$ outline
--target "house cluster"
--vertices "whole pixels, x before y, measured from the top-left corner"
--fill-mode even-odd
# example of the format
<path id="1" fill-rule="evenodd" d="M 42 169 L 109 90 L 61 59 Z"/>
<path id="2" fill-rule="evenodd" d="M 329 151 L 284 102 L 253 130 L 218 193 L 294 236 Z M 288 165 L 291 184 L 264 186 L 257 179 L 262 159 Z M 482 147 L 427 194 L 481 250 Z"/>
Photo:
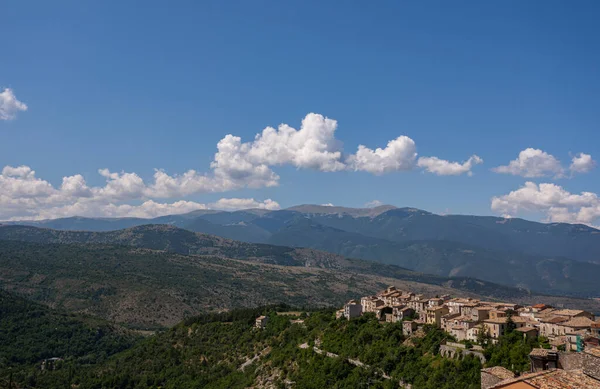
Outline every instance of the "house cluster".
<path id="1" fill-rule="evenodd" d="M 408 291 L 399 290 L 392 286 L 373 296 L 365 296 L 359 300 L 351 300 L 335 314 L 339 318 L 343 317 L 350 319 L 360 316 L 365 313 L 373 312 L 380 321 L 393 322 L 402 321 L 403 331 L 407 336 L 424 324 L 434 325 L 453 335 L 459 341 L 470 341 L 475 343 L 483 334 L 494 342 L 507 331 L 507 320 L 509 315 L 517 330 L 525 337 L 535 338 L 542 335 L 550 340 L 550 344 L 556 347 L 563 345 L 567 351 L 581 351 L 585 348 L 600 347 L 600 321 L 595 321 L 595 316 L 591 313 L 583 310 L 569 309 L 559 309 L 543 304 L 524 306 L 512 303 L 484 301 L 470 298 L 452 298 L 448 295 L 432 297 L 428 297 Z"/>

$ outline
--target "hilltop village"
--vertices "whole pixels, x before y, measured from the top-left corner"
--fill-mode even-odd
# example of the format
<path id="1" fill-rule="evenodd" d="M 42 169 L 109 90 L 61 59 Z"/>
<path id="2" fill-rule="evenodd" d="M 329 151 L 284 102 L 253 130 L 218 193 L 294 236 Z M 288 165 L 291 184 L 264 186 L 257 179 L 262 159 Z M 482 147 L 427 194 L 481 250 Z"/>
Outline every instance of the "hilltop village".
<path id="1" fill-rule="evenodd" d="M 582 350 L 585 345 L 589 347 L 599 346 L 598 341 L 600 334 L 600 321 L 595 321 L 595 316 L 590 312 L 574 309 L 556 309 L 546 304 L 537 304 L 530 307 L 512 303 L 483 301 L 470 298 L 451 298 L 447 295 L 429 298 L 412 292 L 399 290 L 392 286 L 373 296 L 362 297 L 360 301 L 350 300 L 336 313 L 336 317 L 354 318 L 372 311 L 380 321 L 391 322 L 402 322 L 405 335 L 410 335 L 420 326 L 428 323 L 444 330 L 460 341 L 468 341 L 476 343 L 484 336 L 489 337 L 493 343 L 506 332 L 508 317 L 514 324 L 515 328 L 525 336 L 533 338 L 540 336 L 548 338 L 552 346 L 572 351 Z"/>
<path id="2" fill-rule="evenodd" d="M 499 366 L 489 367 L 481 371 L 481 389 L 502 388 L 553 388 L 557 389 L 576 388 L 600 388 L 600 323 L 590 311 L 572 309 L 560 309 L 544 304 L 525 306 L 511 303 L 485 301 L 469 298 L 452 298 L 448 295 L 431 297 L 400 290 L 392 286 L 373 296 L 365 296 L 359 300 L 350 300 L 336 314 L 336 318 L 352 319 L 368 313 L 374 314 L 380 322 L 401 322 L 404 335 L 410 336 L 416 333 L 425 325 L 431 325 L 443 330 L 455 338 L 457 342 L 448 342 L 440 348 L 440 354 L 450 358 L 457 358 L 469 354 L 474 355 L 486 363 L 481 344 L 488 343 L 495 344 L 510 330 L 521 334 L 526 339 L 547 339 L 547 348 L 534 348 L 529 355 L 531 372 L 519 376 L 509 370 Z"/>

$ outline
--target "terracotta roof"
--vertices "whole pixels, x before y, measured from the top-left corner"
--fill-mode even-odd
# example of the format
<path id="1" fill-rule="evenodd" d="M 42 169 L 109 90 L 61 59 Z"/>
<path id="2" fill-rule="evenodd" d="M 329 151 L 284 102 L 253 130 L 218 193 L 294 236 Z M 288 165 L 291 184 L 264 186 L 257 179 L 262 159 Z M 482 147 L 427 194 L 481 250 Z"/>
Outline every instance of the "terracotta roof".
<path id="1" fill-rule="evenodd" d="M 515 374 L 511 371 L 503 367 L 499 366 L 495 366 L 488 368 L 480 370 L 489 374 L 490 374 L 503 380 L 510 379 L 514 378 Z"/>
<path id="2" fill-rule="evenodd" d="M 537 388 L 544 389 L 573 389 L 577 388 L 596 389 L 600 389 L 600 381 L 590 377 L 585 374 L 580 370 L 573 370 L 569 371 L 563 370 L 555 370 L 547 374 L 525 379 L 525 382 Z"/>
<path id="3" fill-rule="evenodd" d="M 517 378 L 502 381 L 491 388 L 502 388 L 514 383 L 523 382 L 537 389 L 578 389 L 582 388 L 589 389 L 600 389 L 600 381 L 586 375 L 580 370 L 572 370 L 552 369 L 549 370 L 523 375 Z"/>

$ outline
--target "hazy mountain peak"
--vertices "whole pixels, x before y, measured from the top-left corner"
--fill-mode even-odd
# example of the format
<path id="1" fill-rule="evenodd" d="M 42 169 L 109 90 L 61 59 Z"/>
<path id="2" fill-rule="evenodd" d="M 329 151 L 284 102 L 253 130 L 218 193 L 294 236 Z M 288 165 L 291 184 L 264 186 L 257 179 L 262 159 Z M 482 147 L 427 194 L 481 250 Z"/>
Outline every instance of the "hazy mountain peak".
<path id="1" fill-rule="evenodd" d="M 354 217 L 374 217 L 393 209 L 397 209 L 398 208 L 392 205 L 382 205 L 370 208 L 354 208 L 338 206 L 308 204 L 304 204 L 291 207 L 286 209 L 287 210 L 310 214 L 345 214 Z"/>

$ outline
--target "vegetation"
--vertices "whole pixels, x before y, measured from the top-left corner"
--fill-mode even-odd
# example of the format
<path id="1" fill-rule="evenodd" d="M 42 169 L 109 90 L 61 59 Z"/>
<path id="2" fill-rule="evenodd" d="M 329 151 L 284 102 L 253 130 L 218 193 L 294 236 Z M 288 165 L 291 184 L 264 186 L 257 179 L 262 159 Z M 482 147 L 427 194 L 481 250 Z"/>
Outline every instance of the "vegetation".
<path id="1" fill-rule="evenodd" d="M 502 296 L 504 291 L 512 289 L 473 280 L 431 280 L 433 276 L 421 275 L 390 266 L 365 261 L 341 259 L 335 255 L 308 250 L 295 250 L 300 260 L 324 263 L 333 257 L 337 267 L 281 266 L 251 257 L 245 260 L 230 259 L 218 252 L 212 255 L 184 255 L 160 250 L 102 244 L 43 244 L 12 241 L 0 241 L 0 271 L 3 276 L 0 284 L 3 288 L 23 293 L 33 300 L 75 312 L 85 312 L 138 328 L 151 329 L 172 326 L 184 318 L 214 310 L 241 308 L 283 302 L 297 306 L 338 306 L 349 299 L 372 294 L 390 285 L 428 295 L 465 295 L 465 289 L 474 291 L 466 295 L 486 299 Z M 134 242 L 156 240 L 152 228 L 147 235 L 128 230 L 120 233 L 127 234 Z M 218 243 L 218 238 L 211 237 L 214 249 L 230 243 Z M 478 290 L 486 291 L 484 295 L 476 294 Z M 168 240 L 174 247 L 177 241 Z M 580 306 L 578 300 L 570 304 Z"/>
<path id="2" fill-rule="evenodd" d="M 507 285 L 518 286 L 539 292 L 577 297 L 598 297 L 595 282 L 600 275 L 598 230 L 586 226 L 555 223 L 545 224 L 516 219 L 453 215 L 436 215 L 422 210 L 407 208 L 384 207 L 374 210 L 361 210 L 335 207 L 299 206 L 291 209 L 271 212 L 256 210 L 229 212 L 204 211 L 183 215 L 174 215 L 150 219 L 90 219 L 78 217 L 28 223 L 34 225 L 67 230 L 115 230 L 149 224 L 166 224 L 190 230 L 253 243 L 265 243 L 294 247 L 308 247 L 355 258 L 377 261 L 443 277 L 469 277 Z"/>
<path id="3" fill-rule="evenodd" d="M 292 383 L 294 388 L 396 388 L 399 380 L 412 383 L 415 388 L 479 388 L 479 359 L 470 357 L 460 360 L 443 359 L 437 352 L 440 344 L 449 336 L 434 327 L 426 327 L 421 336 L 412 338 L 407 342 L 398 324 L 379 323 L 372 314 L 353 321 L 335 320 L 332 310 L 315 311 L 304 317 L 304 324 L 292 324 L 288 315 L 276 314 L 277 307 L 270 308 L 239 310 L 227 313 L 205 315 L 188 319 L 166 332 L 144 340 L 133 347 L 110 358 L 98 366 L 85 366 L 75 359 L 67 360 L 59 369 L 36 373 L 33 387 L 60 387 L 64 385 L 75 385 L 79 388 L 244 388 L 254 385 L 269 383 L 282 388 Z M 254 328 L 254 320 L 258 314 L 267 314 L 270 319 L 264 331 Z M 311 347 L 319 342 L 322 351 L 340 354 L 337 356 L 320 354 Z M 364 366 L 353 365 L 348 359 L 363 362 Z M 303 343 L 311 346 L 300 347 Z"/>
<path id="4" fill-rule="evenodd" d="M 91 317 L 71 314 L 54 310 L 0 290 L 0 377 L 5 378 L 8 372 L 12 372 L 15 379 L 26 383 L 31 386 L 35 384 L 40 362 L 45 359 L 58 357 L 69 363 L 85 366 L 105 362 L 109 356 L 128 349 L 141 338 L 124 329 L 99 319 Z M 30 368 L 33 364 L 37 368 Z"/>
<path id="5" fill-rule="evenodd" d="M 251 235 L 240 234 L 238 229 L 259 228 L 255 223 L 276 230 L 267 241 L 278 245 L 242 242 L 183 229 L 170 225 L 143 225 L 124 230 L 100 232 L 54 230 L 12 225 L 0 226 L 0 240 L 20 240 L 39 243 L 61 243 L 123 245 L 174 252 L 186 255 L 218 255 L 228 258 L 288 266 L 304 266 L 341 269 L 437 285 L 449 284 L 462 291 L 492 296 L 502 299 L 518 299 L 528 295 L 527 290 L 498 285 L 514 285 L 534 291 L 579 297 L 597 296 L 596 280 L 600 275 L 600 265 L 556 256 L 541 256 L 510 249 L 510 245 L 492 249 L 479 242 L 470 243 L 427 235 L 425 226 L 414 225 L 411 218 L 391 218 L 388 223 L 409 223 L 404 228 L 416 228 L 405 233 L 414 235 L 416 240 L 388 237 L 385 230 L 370 231 L 357 222 L 366 223 L 374 228 L 371 218 L 356 218 L 348 216 L 333 218 L 326 215 L 313 215 L 309 218 L 299 216 L 297 212 L 284 211 L 272 214 L 283 219 L 246 213 L 209 213 L 195 217 L 194 225 L 213 226 L 198 230 L 226 237 L 252 241 Z M 174 223 L 179 218 L 189 223 L 190 215 L 157 218 L 155 222 Z M 470 226 L 473 234 L 483 234 L 484 244 L 487 235 L 483 226 Z M 417 220 L 440 216 L 417 213 Z M 103 219 L 101 223 L 118 226 L 118 221 Z M 385 219 L 388 213 L 399 211 L 391 210 L 376 217 Z M 337 254 L 364 260 L 351 260 Z M 136 219 L 127 219 L 126 223 L 134 223 Z M 309 247 L 314 249 L 293 248 L 298 246 Z M 231 234 L 228 228 L 234 228 L 236 232 Z M 67 219 L 80 222 L 82 218 Z M 140 218 L 139 223 L 149 223 Z M 213 224 L 220 221 L 227 225 Z"/>
<path id="6" fill-rule="evenodd" d="M 244 388 L 269 384 L 282 388 L 397 388 L 399 382 L 410 383 L 416 389 L 479 388 L 481 363 L 478 358 L 469 355 L 454 359 L 444 358 L 439 353 L 440 345 L 454 338 L 434 326 L 425 326 L 410 337 L 402 335 L 402 323 L 380 323 L 372 313 L 353 320 L 335 319 L 333 310 L 299 311 L 284 305 L 210 313 L 186 319 L 171 329 L 141 340 L 127 331 L 98 319 L 64 314 L 3 292 L 1 299 L 0 342 L 0 382 L 11 380 L 19 388 L 35 388 L 76 387 L 80 389 L 201 388 Z M 484 352 L 488 360 L 486 366 L 503 366 L 516 372 L 528 371 L 529 364 L 527 356 L 533 347 L 538 347 L 541 342 L 525 340 L 511 325 L 498 343 L 486 345 Z M 41 371 L 41 360 L 59 356 L 61 362 Z M 264 330 L 255 328 L 255 318 L 265 314 L 270 318 Z M 294 323 L 295 318 L 304 321 Z"/>

